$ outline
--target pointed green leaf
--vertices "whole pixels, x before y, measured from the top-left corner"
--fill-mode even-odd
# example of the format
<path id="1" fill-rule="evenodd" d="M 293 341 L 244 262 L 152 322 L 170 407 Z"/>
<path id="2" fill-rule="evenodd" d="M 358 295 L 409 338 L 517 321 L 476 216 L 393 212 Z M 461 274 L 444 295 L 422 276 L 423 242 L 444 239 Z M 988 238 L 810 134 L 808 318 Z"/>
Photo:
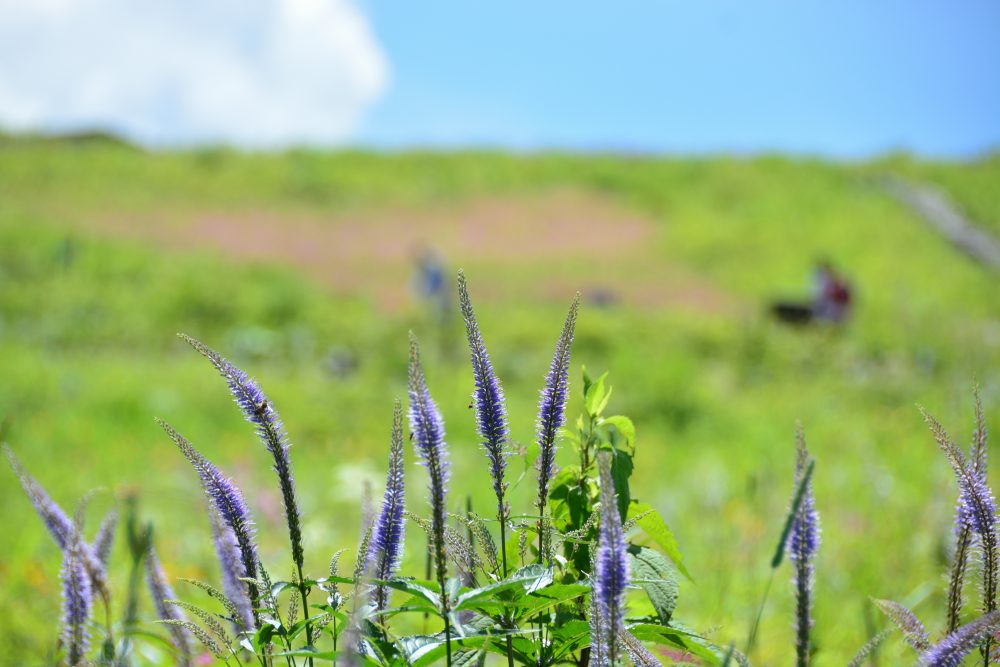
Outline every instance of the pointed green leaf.
<path id="1" fill-rule="evenodd" d="M 638 517 L 637 524 L 664 552 L 671 560 L 680 572 L 689 580 L 694 581 L 682 561 L 682 555 L 674 535 L 663 519 L 653 507 L 647 503 L 633 502 L 628 509 L 628 518 Z"/>
<path id="2" fill-rule="evenodd" d="M 678 584 L 670 565 L 663 555 L 652 549 L 632 545 L 629 549 L 633 577 L 633 581 L 643 588 L 654 608 L 660 621 L 664 625 L 668 625 L 676 606 L 678 595 Z"/>

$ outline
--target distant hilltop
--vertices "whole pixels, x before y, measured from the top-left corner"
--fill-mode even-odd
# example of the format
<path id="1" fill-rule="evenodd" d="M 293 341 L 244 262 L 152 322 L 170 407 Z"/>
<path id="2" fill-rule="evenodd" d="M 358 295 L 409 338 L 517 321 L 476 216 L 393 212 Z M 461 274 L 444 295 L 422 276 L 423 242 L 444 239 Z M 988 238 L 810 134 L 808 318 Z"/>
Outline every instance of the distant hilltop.
<path id="1" fill-rule="evenodd" d="M 69 145 L 112 145 L 137 150 L 142 150 L 140 146 L 111 131 L 100 129 L 84 129 L 75 131 L 46 133 L 42 132 L 12 132 L 0 130 L 0 146 L 7 144 L 46 144 Z"/>

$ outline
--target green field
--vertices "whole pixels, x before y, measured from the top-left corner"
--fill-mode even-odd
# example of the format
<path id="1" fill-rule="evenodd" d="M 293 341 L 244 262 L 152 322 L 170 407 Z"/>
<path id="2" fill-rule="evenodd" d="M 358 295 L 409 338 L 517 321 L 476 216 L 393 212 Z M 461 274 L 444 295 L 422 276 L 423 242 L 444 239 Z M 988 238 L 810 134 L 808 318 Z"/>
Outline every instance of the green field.
<path id="1" fill-rule="evenodd" d="M 577 288 L 585 296 L 574 354 L 572 416 L 580 411 L 579 368 L 611 372 L 612 408 L 636 421 L 639 442 L 633 493 L 654 504 L 672 525 L 695 581 L 683 585 L 677 617 L 722 644 L 743 642 L 763 589 L 791 487 L 796 420 L 801 421 L 818 462 L 814 479 L 824 538 L 817 566 L 816 666 L 843 665 L 882 620 L 869 611 L 868 596 L 913 602 L 933 633 L 939 632 L 956 485 L 915 406 L 927 406 L 963 444 L 972 436 L 972 383 L 978 379 L 993 431 L 1000 429 L 1000 278 L 956 251 L 879 188 L 879 176 L 891 173 L 939 186 L 978 222 L 1000 232 L 1000 155 L 966 163 L 926 163 L 900 156 L 856 165 L 777 157 L 700 159 L 557 155 L 320 153 L 244 154 L 222 150 L 152 154 L 113 144 L 7 141 L 0 142 L 0 416 L 7 419 L 6 439 L 37 478 L 69 509 L 89 489 L 102 488 L 89 513 L 91 530 L 115 493 L 138 490 L 166 566 L 174 576 L 215 576 L 215 562 L 196 477 L 152 419 L 167 419 L 242 484 L 257 516 L 265 560 L 279 573 L 286 553 L 279 494 L 266 457 L 210 366 L 173 334 L 185 331 L 220 350 L 261 381 L 288 426 L 302 507 L 309 568 L 319 576 L 333 551 L 356 544 L 362 478 L 382 484 L 393 398 L 405 393 L 407 330 L 426 342 L 428 381 L 444 412 L 455 469 L 454 498 L 467 492 L 485 509 L 492 492 L 468 403 L 472 385 L 459 318 L 441 331 L 409 294 L 409 243 L 435 243 L 468 276 L 482 327 L 509 400 L 515 442 L 531 443 L 537 395 L 566 307 Z M 1 472 L 0 606 L 7 664 L 40 664 L 59 631 L 58 553 L 11 474 Z M 764 317 L 768 298 L 806 293 L 812 262 L 827 256 L 848 273 L 860 294 L 854 319 L 842 329 L 791 330 Z M 793 652 L 790 571 L 782 571 L 772 593 L 753 660 L 758 665 L 791 665 Z M 337 377 L 326 370 L 330 351 L 357 359 L 356 372 Z M 422 511 L 424 472 L 413 463 L 408 483 L 411 507 Z M 411 526 L 407 571 L 422 573 L 421 540 Z M 515 489 L 514 511 L 528 511 L 533 485 L 531 474 Z M 895 637 L 883 652 L 884 664 L 897 664 L 906 654 Z"/>

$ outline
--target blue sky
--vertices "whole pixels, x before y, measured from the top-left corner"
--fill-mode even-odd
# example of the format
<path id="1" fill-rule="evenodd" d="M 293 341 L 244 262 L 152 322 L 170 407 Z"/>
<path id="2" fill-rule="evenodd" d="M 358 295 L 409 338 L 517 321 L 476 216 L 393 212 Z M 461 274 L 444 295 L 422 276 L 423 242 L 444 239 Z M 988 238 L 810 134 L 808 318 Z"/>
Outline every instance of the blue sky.
<path id="1" fill-rule="evenodd" d="M 786 151 L 856 156 L 900 148 L 929 154 L 968 155 L 1000 144 L 1000 3 L 863 0 L 764 2 L 633 2 L 456 2 L 404 3 L 371 1 L 363 5 L 392 65 L 392 84 L 364 119 L 360 139 L 384 146 L 487 144 L 531 149 L 545 147 L 681 152 Z"/>
<path id="2" fill-rule="evenodd" d="M 3 0 L 0 4 L 0 128 L 52 131 L 101 127 L 153 146 L 225 143 L 262 149 L 289 145 L 407 147 L 500 147 L 518 150 L 556 149 L 683 153 L 786 152 L 851 158 L 900 149 L 933 156 L 967 157 L 1000 146 L 1000 2 L 864 0 L 591 2 L 320 0 L 176 0 L 138 6 L 131 0 Z"/>

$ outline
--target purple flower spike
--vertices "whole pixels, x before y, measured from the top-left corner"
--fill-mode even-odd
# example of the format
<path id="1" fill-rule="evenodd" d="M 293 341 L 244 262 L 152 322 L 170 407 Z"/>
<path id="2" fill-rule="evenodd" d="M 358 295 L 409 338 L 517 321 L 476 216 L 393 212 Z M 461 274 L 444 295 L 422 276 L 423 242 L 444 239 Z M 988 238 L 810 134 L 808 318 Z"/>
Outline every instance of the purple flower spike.
<path id="1" fill-rule="evenodd" d="M 432 510 L 432 532 L 434 557 L 438 582 L 443 593 L 447 576 L 447 568 L 445 544 L 445 531 L 447 516 L 446 498 L 449 469 L 447 450 L 444 439 L 444 425 L 439 411 L 429 392 L 421 365 L 418 341 L 411 332 L 408 391 L 410 404 L 409 421 L 416 450 L 422 464 L 428 470 L 430 499 Z M 442 601 L 446 612 L 448 605 L 447 595 L 442 594 Z"/>
<path id="2" fill-rule="evenodd" d="M 997 509 L 993 494 L 987 483 L 985 471 L 978 468 L 979 461 L 985 464 L 985 454 L 976 454 L 977 444 L 973 448 L 974 457 L 969 460 L 951 439 L 941 425 L 924 410 L 923 416 L 940 448 L 944 452 L 956 475 L 959 488 L 958 508 L 956 512 L 960 535 L 962 526 L 978 537 L 979 553 L 982 575 L 982 609 L 985 614 L 997 610 L 997 582 L 1000 553 L 997 531 Z M 977 433 L 977 441 L 985 436 L 984 428 L 981 436 Z"/>
<path id="3" fill-rule="evenodd" d="M 793 578 L 796 600 L 796 641 L 797 663 L 800 667 L 808 666 L 810 651 L 810 632 L 813 624 L 812 615 L 812 594 L 814 578 L 814 559 L 820 544 L 819 514 L 816 510 L 811 480 L 809 480 L 797 512 L 792 523 L 787 546 L 789 557 L 795 567 Z M 809 456 L 801 426 L 796 433 L 797 457 L 795 469 L 795 489 L 799 487 L 808 467 Z"/>
<path id="4" fill-rule="evenodd" d="M 73 521 L 45 491 L 38 481 L 26 470 L 8 446 L 3 445 L 2 449 L 11 467 L 36 511 L 64 555 L 69 545 L 75 538 L 77 531 Z M 107 593 L 106 569 L 104 564 L 91 547 L 81 541 L 78 546 L 81 559 L 90 577 L 92 586 L 103 595 Z"/>
<path id="5" fill-rule="evenodd" d="M 615 487 L 611 473 L 611 454 L 602 451 L 598 457 L 601 514 L 598 549 L 595 559 L 594 588 L 592 595 L 598 596 L 597 608 L 601 617 L 602 636 L 598 639 L 606 646 L 609 663 L 615 664 L 618 645 L 617 639 L 619 632 L 623 627 L 623 608 L 625 591 L 630 579 L 628 554 L 617 504 Z"/>
<path id="6" fill-rule="evenodd" d="M 978 471 L 984 474 L 987 468 L 987 445 L 988 431 L 980 394 L 979 388 L 977 385 L 974 389 L 975 419 L 976 423 L 970 457 L 974 468 Z"/>
<path id="7" fill-rule="evenodd" d="M 395 576 L 401 563 L 405 529 L 404 514 L 405 508 L 402 418 L 402 406 L 398 400 L 394 404 L 393 423 L 391 434 L 391 445 L 385 491 L 380 512 L 374 524 L 373 532 L 371 537 L 367 568 L 377 580 L 387 580 Z M 375 592 L 375 602 L 377 610 L 382 611 L 388 606 L 389 590 L 385 585 L 377 585 Z"/>
<path id="8" fill-rule="evenodd" d="M 118 510 L 112 509 L 107 514 L 100 525 L 92 547 L 93 552 L 103 567 L 106 568 L 113 548 L 117 525 L 118 525 Z"/>
<path id="9" fill-rule="evenodd" d="M 509 516 L 509 507 L 506 500 L 507 483 L 505 479 L 506 460 L 507 456 L 506 448 L 509 435 L 508 420 L 502 387 L 495 373 L 479 329 L 470 298 L 464 272 L 460 271 L 458 277 L 460 304 L 466 329 L 475 385 L 473 400 L 476 408 L 478 432 L 483 439 L 482 443 L 490 463 L 490 470 L 498 505 L 498 519 L 503 525 Z"/>
<path id="10" fill-rule="evenodd" d="M 226 381 L 235 400 L 249 422 L 255 425 L 258 436 L 273 458 L 274 469 L 278 476 L 284 505 L 292 550 L 293 559 L 301 574 L 303 559 L 300 516 L 294 491 L 294 482 L 289 452 L 289 444 L 283 423 L 274 407 L 255 380 L 206 345 L 182 333 L 181 337 L 211 362 Z"/>
<path id="11" fill-rule="evenodd" d="M 241 580 L 247 576 L 241 557 L 240 546 L 233 531 L 222 519 L 214 506 L 208 508 L 213 540 L 220 565 L 222 589 L 228 600 L 232 602 L 239 615 L 233 620 L 238 632 L 256 631 L 252 605 L 248 596 L 246 584 Z"/>
<path id="12" fill-rule="evenodd" d="M 607 632 L 607 620 L 603 614 L 598 595 L 592 592 L 589 614 L 590 650 L 589 665 L 596 667 L 607 667 L 610 663 L 610 659 Z"/>
<path id="13" fill-rule="evenodd" d="M 87 628 L 90 619 L 93 600 L 90 577 L 85 564 L 83 545 L 75 530 L 68 536 L 69 542 L 64 552 L 64 560 L 61 575 L 64 599 L 63 604 L 63 630 L 62 639 L 66 652 L 67 663 L 72 667 L 85 664 L 90 638 Z"/>
<path id="14" fill-rule="evenodd" d="M 925 411 L 924 417 L 940 447 L 953 467 L 959 484 L 960 494 L 958 515 L 961 521 L 969 526 L 974 532 L 983 537 L 992 532 L 995 538 L 997 518 L 996 504 L 992 493 L 987 484 L 984 471 L 979 469 L 974 458 L 971 462 L 954 443 L 939 423 Z"/>
<path id="15" fill-rule="evenodd" d="M 254 525 L 245 501 L 241 492 L 232 481 L 227 478 L 210 462 L 201 455 L 184 437 L 163 421 L 156 420 L 167 433 L 198 473 L 207 496 L 213 507 L 233 534 L 239 547 L 241 563 L 247 578 L 256 580 L 258 575 L 258 559 L 256 546 L 254 542 Z M 257 588 L 254 584 L 248 582 L 246 586 L 252 609 L 256 609 L 258 597 Z M 258 620 L 256 611 L 253 612 L 255 628 Z"/>
<path id="16" fill-rule="evenodd" d="M 61 550 L 65 551 L 75 531 L 73 521 L 45 491 L 35 478 L 29 474 L 8 446 L 4 445 L 3 450 L 11 467 L 15 473 L 34 508 L 59 546 Z"/>
<path id="17" fill-rule="evenodd" d="M 549 492 L 549 484 L 556 473 L 555 458 L 555 444 L 559 429 L 564 422 L 569 383 L 568 378 L 571 350 L 581 295 L 577 294 L 569 310 L 560 336 L 557 342 L 553 359 L 543 387 L 540 393 L 539 411 L 537 423 L 537 439 L 540 450 L 537 462 L 538 478 L 538 495 L 537 506 L 543 515 Z"/>
<path id="18" fill-rule="evenodd" d="M 156 555 L 155 549 L 150 544 L 146 557 L 146 575 L 148 587 L 159 619 L 163 621 L 187 621 L 186 617 L 180 609 L 174 605 L 168 604 L 167 601 L 177 599 Z M 181 625 L 167 624 L 177 654 L 178 664 L 186 666 L 191 664 L 191 651 L 192 639 L 189 630 Z"/>
<path id="19" fill-rule="evenodd" d="M 925 628 L 919 619 L 906 607 L 896 602 L 889 600 L 876 600 L 872 602 L 885 614 L 902 633 L 904 638 L 913 649 L 921 653 L 930 649 L 930 640 Z"/>
<path id="20" fill-rule="evenodd" d="M 960 667 L 969 653 L 995 634 L 1000 628 L 1000 612 L 993 611 L 961 627 L 949 635 L 922 655 L 919 662 L 922 667 Z"/>

